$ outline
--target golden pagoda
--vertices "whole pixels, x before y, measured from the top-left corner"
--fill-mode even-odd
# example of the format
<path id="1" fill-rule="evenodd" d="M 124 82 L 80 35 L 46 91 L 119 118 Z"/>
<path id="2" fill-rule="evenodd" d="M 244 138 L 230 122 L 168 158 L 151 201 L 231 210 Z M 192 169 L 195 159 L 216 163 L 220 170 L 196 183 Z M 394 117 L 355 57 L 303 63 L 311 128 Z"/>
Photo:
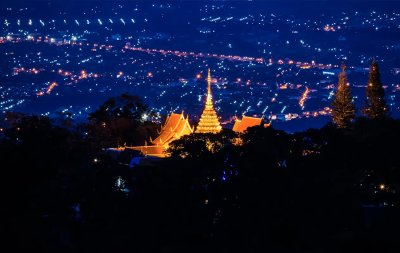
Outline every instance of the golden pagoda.
<path id="1" fill-rule="evenodd" d="M 215 110 L 214 110 L 211 92 L 211 73 L 209 68 L 208 70 L 208 75 L 207 79 L 208 87 L 205 108 L 202 114 L 198 125 L 196 131 L 196 133 L 216 133 L 220 132 L 222 128 L 219 121 Z"/>

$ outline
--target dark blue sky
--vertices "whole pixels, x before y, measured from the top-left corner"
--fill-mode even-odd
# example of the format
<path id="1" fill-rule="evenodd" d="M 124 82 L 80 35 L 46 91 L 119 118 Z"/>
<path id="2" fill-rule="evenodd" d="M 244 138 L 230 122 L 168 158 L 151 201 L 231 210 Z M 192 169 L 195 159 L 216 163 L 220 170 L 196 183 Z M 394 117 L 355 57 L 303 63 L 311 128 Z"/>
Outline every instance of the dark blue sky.
<path id="1" fill-rule="evenodd" d="M 383 6 L 400 6 L 400 0 L 254 0 L 250 1 L 246 0 L 172 0 L 166 1 L 154 0 L 156 1 L 148 0 L 84 0 L 21 0 L 0 0 L 0 6 L 13 6 L 18 5 L 18 6 L 35 3 L 50 3 L 63 4 L 67 5 L 85 2 L 87 3 L 92 2 L 99 4 L 102 3 L 108 3 L 112 2 L 119 3 L 132 3 L 136 2 L 147 3 L 151 3 L 156 2 L 163 3 L 184 2 L 188 3 L 193 2 L 199 3 L 212 2 L 253 2 L 269 4 L 269 3 L 280 4 L 284 5 L 288 3 L 300 3 L 321 4 L 322 6 L 325 4 L 333 5 L 348 4 L 359 4 L 365 7 L 369 5 Z"/>
<path id="2" fill-rule="evenodd" d="M 361 3 L 365 4 L 372 3 L 398 3 L 398 0 L 254 0 L 250 1 L 242 0 L 216 0 L 212 1 L 208 0 L 177 0 L 163 1 L 137 0 L 71 0 L 67 1 L 63 0 L 2 0 L 1 3 L 18 3 L 18 4 L 30 2 L 54 2 L 58 3 L 79 2 L 95 2 L 99 3 L 104 2 L 150 2 L 166 2 L 164 3 L 173 2 L 266 2 L 264 3 L 275 2 L 281 3 L 288 2 L 304 2 L 325 3 L 346 3 L 350 2 L 355 3 Z"/>

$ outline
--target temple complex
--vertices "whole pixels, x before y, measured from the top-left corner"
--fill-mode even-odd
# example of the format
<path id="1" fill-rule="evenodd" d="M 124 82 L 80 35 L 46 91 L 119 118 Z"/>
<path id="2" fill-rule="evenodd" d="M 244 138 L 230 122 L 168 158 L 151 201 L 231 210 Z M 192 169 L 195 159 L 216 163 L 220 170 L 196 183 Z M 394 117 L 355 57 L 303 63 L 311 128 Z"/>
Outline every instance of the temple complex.
<path id="1" fill-rule="evenodd" d="M 183 136 L 191 134 L 194 132 L 194 128 L 191 127 L 187 115 L 185 119 L 183 112 L 181 114 L 173 113 L 167 117 L 166 121 L 159 132 L 159 136 L 153 140 L 150 139 L 150 145 L 138 146 L 120 148 L 116 150 L 123 150 L 124 148 L 136 150 L 148 156 L 163 157 L 168 156 L 165 152 L 168 148 L 171 142 L 179 139 Z M 214 108 L 211 91 L 211 72 L 208 68 L 207 85 L 207 94 L 205 103 L 205 107 L 202 114 L 198 125 L 195 132 L 198 133 L 210 133 L 215 134 L 220 132 L 222 128 L 215 110 Z M 262 118 L 243 116 L 242 119 L 236 119 L 235 123 L 232 130 L 238 133 L 243 133 L 250 127 L 262 125 Z M 264 124 L 264 128 L 270 125 L 268 124 Z"/>
<path id="2" fill-rule="evenodd" d="M 208 74 L 207 81 L 208 85 L 206 103 L 198 125 L 196 129 L 196 133 L 217 133 L 221 131 L 222 129 L 220 123 L 213 105 L 211 90 L 211 72 L 209 68 L 208 70 Z"/>

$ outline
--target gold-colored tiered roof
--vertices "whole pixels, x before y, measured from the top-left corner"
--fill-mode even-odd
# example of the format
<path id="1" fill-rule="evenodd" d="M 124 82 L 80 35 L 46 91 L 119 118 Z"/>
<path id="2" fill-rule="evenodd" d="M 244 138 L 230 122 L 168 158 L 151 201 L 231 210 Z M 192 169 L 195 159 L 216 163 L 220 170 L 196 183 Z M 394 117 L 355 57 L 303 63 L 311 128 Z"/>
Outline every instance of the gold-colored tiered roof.
<path id="1" fill-rule="evenodd" d="M 220 132 L 222 128 L 219 121 L 215 110 L 213 106 L 212 96 L 211 91 L 211 72 L 209 68 L 208 71 L 208 75 L 207 79 L 208 87 L 205 108 L 202 114 L 198 125 L 196 131 L 196 133 L 216 133 Z"/>
<path id="2" fill-rule="evenodd" d="M 236 132 L 241 133 L 245 132 L 247 129 L 247 128 L 255 126 L 260 126 L 262 122 L 262 117 L 258 118 L 256 117 L 252 117 L 244 116 L 244 114 L 241 120 L 237 119 L 236 120 L 232 130 Z"/>
<path id="3" fill-rule="evenodd" d="M 188 119 L 188 115 L 185 119 L 183 112 L 180 114 L 172 113 L 167 119 L 165 123 L 162 127 L 159 136 L 155 139 L 150 141 L 152 145 L 139 146 L 131 147 L 127 147 L 125 148 L 132 149 L 139 151 L 146 155 L 153 156 L 161 157 L 165 157 L 165 152 L 172 141 L 177 140 L 183 136 L 193 133 L 193 129 L 190 125 Z"/>
<path id="4" fill-rule="evenodd" d="M 181 114 L 172 113 L 167 119 L 166 122 L 162 128 L 158 137 L 152 141 L 151 141 L 153 145 L 167 145 L 173 141 L 178 139 L 185 135 L 192 134 L 193 130 L 190 125 L 188 119 L 188 115 L 185 119 L 182 112 Z"/>

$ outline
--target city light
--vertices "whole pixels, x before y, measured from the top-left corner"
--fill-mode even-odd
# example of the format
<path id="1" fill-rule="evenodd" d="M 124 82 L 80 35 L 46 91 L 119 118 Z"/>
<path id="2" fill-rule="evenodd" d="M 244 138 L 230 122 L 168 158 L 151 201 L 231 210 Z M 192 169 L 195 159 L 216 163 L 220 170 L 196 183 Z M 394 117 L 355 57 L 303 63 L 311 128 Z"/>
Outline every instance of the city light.
<path id="1" fill-rule="evenodd" d="M 304 108 L 305 101 L 308 99 L 309 92 L 310 92 L 308 87 L 307 86 L 301 97 L 299 101 L 299 106 L 302 108 Z"/>

